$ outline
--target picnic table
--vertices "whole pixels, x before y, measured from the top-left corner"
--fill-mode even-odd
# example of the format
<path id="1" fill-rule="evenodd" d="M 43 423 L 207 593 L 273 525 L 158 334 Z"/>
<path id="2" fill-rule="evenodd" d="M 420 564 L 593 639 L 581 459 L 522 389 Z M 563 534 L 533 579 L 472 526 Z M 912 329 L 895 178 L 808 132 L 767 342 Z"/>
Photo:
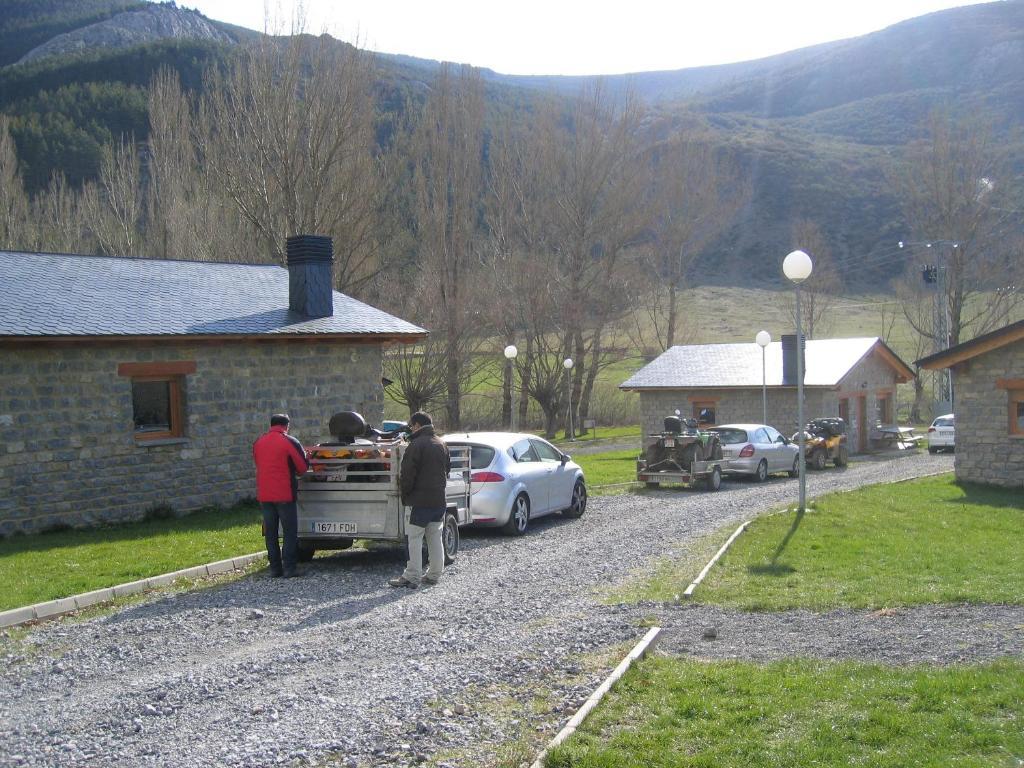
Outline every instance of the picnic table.
<path id="1" fill-rule="evenodd" d="M 876 424 L 871 433 L 871 439 L 885 447 L 895 448 L 899 450 L 916 448 L 921 441 L 925 439 L 923 436 L 915 435 L 913 427 L 904 427 L 894 424 L 887 425 Z"/>

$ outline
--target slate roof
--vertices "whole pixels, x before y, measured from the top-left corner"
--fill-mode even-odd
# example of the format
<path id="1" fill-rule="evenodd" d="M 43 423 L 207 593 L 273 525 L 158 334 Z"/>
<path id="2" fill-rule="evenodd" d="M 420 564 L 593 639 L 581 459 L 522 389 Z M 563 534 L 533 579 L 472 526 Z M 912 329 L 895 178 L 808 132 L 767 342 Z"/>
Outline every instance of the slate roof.
<path id="1" fill-rule="evenodd" d="M 382 339 L 423 337 L 426 330 L 336 291 L 333 295 L 334 316 L 312 319 L 288 311 L 288 271 L 282 267 L 255 265 L 0 251 L 0 274 L 4 288 L 0 309 L 0 339 L 97 336 L 207 336 L 258 335 L 279 336 L 362 335 Z"/>
<path id="2" fill-rule="evenodd" d="M 762 350 L 756 343 L 739 343 L 673 346 L 620 385 L 620 389 L 629 390 L 694 388 L 701 389 L 762 387 Z M 898 378 L 913 377 L 913 372 L 877 337 L 862 338 L 808 340 L 806 344 L 804 385 L 812 387 L 835 387 L 871 350 L 882 349 L 882 356 L 897 370 Z M 782 342 L 772 342 L 765 349 L 765 380 L 768 387 L 783 387 Z"/>

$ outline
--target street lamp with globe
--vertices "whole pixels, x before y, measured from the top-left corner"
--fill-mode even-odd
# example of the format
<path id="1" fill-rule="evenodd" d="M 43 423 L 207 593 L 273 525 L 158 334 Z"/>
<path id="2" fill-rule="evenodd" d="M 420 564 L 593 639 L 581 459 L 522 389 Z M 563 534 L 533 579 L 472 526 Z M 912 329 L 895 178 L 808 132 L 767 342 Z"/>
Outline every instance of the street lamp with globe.
<path id="1" fill-rule="evenodd" d="M 800 284 L 810 276 L 813 266 L 812 261 L 808 254 L 800 250 L 794 250 L 785 257 L 782 267 L 785 275 L 795 286 L 796 306 L 795 317 L 796 321 L 798 425 L 797 429 L 799 456 L 799 499 L 798 512 L 803 513 L 806 507 L 806 477 L 804 429 L 803 394 L 803 354 L 804 346 L 802 338 Z"/>
<path id="2" fill-rule="evenodd" d="M 762 351 L 762 389 L 763 411 L 763 424 L 767 424 L 766 387 L 765 354 L 766 347 L 771 343 L 771 336 L 767 331 L 761 330 L 756 334 L 755 341 Z"/>
<path id="3" fill-rule="evenodd" d="M 510 385 L 511 393 L 511 405 L 510 424 L 512 433 L 516 431 L 517 406 L 515 392 L 515 360 L 517 356 L 518 350 L 515 345 L 509 345 L 504 348 L 503 354 L 511 367 Z"/>
<path id="4" fill-rule="evenodd" d="M 568 441 L 575 441 L 574 434 L 572 412 L 572 400 L 571 377 L 571 371 L 574 365 L 574 361 L 570 358 L 566 358 L 563 362 L 563 366 L 566 370 L 567 388 L 567 423 Z"/>

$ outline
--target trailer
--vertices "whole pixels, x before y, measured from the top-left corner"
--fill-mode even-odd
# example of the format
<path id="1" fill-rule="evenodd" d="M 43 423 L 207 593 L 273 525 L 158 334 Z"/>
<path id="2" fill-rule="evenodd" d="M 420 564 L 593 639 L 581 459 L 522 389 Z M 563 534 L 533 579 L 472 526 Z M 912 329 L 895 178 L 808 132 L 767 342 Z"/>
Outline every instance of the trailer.
<path id="1" fill-rule="evenodd" d="M 409 443 L 401 437 L 377 433 L 367 429 L 358 414 L 343 412 L 359 419 L 337 414 L 331 419 L 332 433 L 339 435 L 336 442 L 322 443 L 306 449 L 310 469 L 298 480 L 297 508 L 298 516 L 298 560 L 309 561 L 318 550 L 346 550 L 358 539 L 405 544 L 410 509 L 402 505 L 399 482 L 401 461 Z M 442 526 L 442 540 L 446 565 L 454 562 L 459 546 L 459 528 L 472 522 L 471 511 L 470 448 L 453 446 L 449 448 L 452 466 L 446 488 L 446 510 Z"/>
<path id="2" fill-rule="evenodd" d="M 700 430 L 692 419 L 682 420 L 677 416 L 664 419 L 664 429 L 661 433 L 648 435 L 643 452 L 637 459 L 637 480 L 644 483 L 649 488 L 656 488 L 663 484 L 699 485 L 710 492 L 719 490 L 724 469 L 724 464 L 720 441 L 717 433 Z"/>

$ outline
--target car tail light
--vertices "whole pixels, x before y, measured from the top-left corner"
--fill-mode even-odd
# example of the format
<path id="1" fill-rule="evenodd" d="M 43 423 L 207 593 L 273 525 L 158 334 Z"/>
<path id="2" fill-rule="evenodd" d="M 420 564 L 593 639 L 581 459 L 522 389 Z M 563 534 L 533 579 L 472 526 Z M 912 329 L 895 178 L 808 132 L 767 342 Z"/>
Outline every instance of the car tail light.
<path id="1" fill-rule="evenodd" d="M 927 433 L 932 433 L 936 431 L 936 429 L 934 426 L 930 426 L 927 431 L 929 432 Z"/>
<path id="2" fill-rule="evenodd" d="M 738 456 L 742 458 L 748 458 L 754 456 L 754 446 L 751 444 L 747 444 L 739 452 Z"/>
<path id="3" fill-rule="evenodd" d="M 471 473 L 471 482 L 481 483 L 492 482 L 503 482 L 506 478 L 500 474 L 495 472 L 481 471 L 479 472 Z"/>

